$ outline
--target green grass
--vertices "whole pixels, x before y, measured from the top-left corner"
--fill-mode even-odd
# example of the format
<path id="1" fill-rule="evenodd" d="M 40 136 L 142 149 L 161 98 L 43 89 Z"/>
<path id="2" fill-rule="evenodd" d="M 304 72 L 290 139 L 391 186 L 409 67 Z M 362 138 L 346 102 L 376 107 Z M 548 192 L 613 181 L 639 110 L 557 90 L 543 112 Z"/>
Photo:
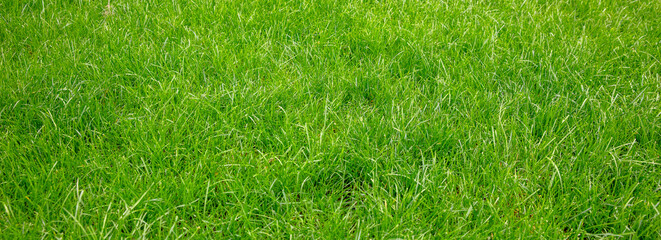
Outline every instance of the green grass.
<path id="1" fill-rule="evenodd" d="M 429 1 L 259 0 L 255 1 L 61 0 L 1 0 L 0 11 L 0 238 L 254 238 L 407 239 L 430 238 L 618 238 L 661 239 L 661 3 L 656 0 L 624 1 L 537 0 L 485 1 Z"/>

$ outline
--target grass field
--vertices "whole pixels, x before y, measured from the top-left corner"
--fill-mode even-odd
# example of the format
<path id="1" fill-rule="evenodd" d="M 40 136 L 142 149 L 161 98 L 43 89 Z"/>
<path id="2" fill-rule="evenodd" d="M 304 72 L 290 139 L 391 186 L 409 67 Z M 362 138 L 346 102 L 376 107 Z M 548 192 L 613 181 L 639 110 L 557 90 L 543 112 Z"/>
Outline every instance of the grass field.
<path id="1" fill-rule="evenodd" d="M 249 238 L 408 239 L 431 238 L 630 238 L 653 239 L 661 236 L 661 0 L 620 1 L 596 0 L 423 1 L 267 0 L 245 1 L 203 0 L 0 0 L 0 238 Z"/>

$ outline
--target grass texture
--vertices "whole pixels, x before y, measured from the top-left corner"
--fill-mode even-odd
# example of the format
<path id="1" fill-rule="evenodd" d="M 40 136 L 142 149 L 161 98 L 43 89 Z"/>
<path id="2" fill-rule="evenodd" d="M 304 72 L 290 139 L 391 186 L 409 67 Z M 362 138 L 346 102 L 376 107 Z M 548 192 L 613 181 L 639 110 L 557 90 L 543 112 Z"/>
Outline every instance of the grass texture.
<path id="1" fill-rule="evenodd" d="M 612 1 L 598 0 L 409 1 L 281 0 L 230 1 L 218 0 L 1 0 L 0 11 L 0 238 L 155 238 L 321 238 L 325 239 L 516 238 L 661 238 L 661 0 Z"/>

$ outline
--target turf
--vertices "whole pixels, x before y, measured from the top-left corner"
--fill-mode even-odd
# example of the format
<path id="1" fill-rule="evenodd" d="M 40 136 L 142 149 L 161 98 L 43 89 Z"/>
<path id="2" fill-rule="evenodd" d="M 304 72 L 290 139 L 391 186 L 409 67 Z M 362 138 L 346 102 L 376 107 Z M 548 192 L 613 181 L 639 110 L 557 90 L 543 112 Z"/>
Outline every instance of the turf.
<path id="1" fill-rule="evenodd" d="M 62 0 L 1 0 L 0 5 L 0 229 L 0 238 L 322 238 L 326 239 L 513 238 L 661 238 L 661 16 L 660 0 L 621 1 L 539 0 L 477 1 L 432 1 L 258 0 L 254 1 Z"/>

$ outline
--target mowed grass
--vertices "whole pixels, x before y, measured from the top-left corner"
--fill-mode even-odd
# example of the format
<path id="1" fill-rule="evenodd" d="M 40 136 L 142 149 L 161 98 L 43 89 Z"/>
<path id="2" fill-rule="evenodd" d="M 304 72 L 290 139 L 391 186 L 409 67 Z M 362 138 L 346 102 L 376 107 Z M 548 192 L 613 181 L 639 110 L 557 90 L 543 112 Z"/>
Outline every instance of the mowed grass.
<path id="1" fill-rule="evenodd" d="M 0 8 L 0 238 L 327 238 L 331 239 L 508 238 L 661 238 L 661 1 L 651 0 L 629 1 L 530 0 L 492 1 L 373 1 L 315 0 L 307 1 L 261 0 L 253 1 L 61 0 L 2 0 Z"/>

